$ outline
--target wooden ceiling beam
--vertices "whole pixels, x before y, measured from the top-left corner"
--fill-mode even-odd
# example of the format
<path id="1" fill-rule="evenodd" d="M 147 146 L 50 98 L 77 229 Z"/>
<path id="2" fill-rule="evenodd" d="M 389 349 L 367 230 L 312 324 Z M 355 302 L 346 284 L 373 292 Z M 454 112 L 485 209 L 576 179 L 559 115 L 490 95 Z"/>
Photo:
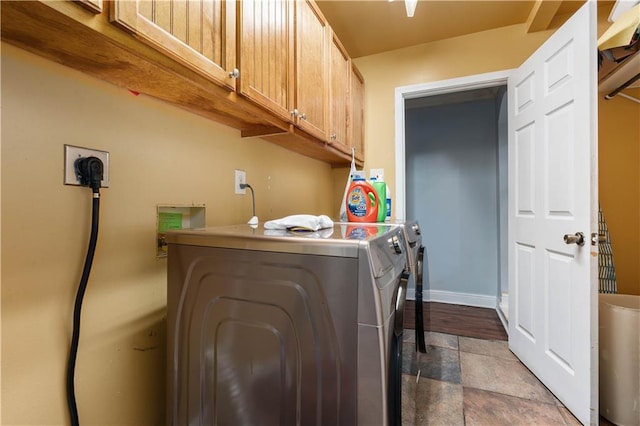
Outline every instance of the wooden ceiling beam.
<path id="1" fill-rule="evenodd" d="M 562 0 L 536 0 L 534 5 L 527 19 L 527 33 L 547 30 L 552 20 L 555 16 L 562 3 Z"/>

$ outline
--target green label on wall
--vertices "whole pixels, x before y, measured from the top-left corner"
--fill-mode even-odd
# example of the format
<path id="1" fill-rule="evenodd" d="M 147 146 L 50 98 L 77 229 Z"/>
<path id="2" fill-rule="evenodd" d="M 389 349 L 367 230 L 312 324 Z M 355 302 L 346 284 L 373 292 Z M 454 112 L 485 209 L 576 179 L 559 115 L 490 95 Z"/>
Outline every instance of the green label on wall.
<path id="1" fill-rule="evenodd" d="M 182 213 L 160 212 L 159 215 L 158 232 L 166 232 L 167 230 L 178 229 L 182 229 Z"/>

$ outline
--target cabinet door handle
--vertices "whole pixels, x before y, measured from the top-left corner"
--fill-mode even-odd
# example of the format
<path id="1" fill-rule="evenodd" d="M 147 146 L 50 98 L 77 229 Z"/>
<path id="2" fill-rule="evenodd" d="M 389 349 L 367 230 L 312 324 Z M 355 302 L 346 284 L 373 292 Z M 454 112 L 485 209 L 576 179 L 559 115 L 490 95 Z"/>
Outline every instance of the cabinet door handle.
<path id="1" fill-rule="evenodd" d="M 306 118 L 306 113 L 302 113 L 300 116 L 301 121 L 302 120 L 306 120 L 307 116 Z"/>
<path id="2" fill-rule="evenodd" d="M 229 72 L 229 74 L 228 74 L 230 78 L 239 78 L 240 74 L 240 71 L 236 68 L 234 68 L 233 71 Z"/>
<path id="3" fill-rule="evenodd" d="M 294 117 L 296 117 L 300 114 L 299 113 L 297 109 L 295 109 L 291 111 L 291 115 Z"/>
<path id="4" fill-rule="evenodd" d="M 332 133 L 330 136 L 331 141 L 332 140 L 336 140 L 337 138 L 337 137 L 336 133 Z"/>

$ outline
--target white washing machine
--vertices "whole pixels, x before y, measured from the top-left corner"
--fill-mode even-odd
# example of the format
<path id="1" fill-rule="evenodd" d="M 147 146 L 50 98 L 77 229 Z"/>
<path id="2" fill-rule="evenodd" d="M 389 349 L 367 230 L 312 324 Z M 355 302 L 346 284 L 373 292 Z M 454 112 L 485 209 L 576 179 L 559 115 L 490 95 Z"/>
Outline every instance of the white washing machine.
<path id="1" fill-rule="evenodd" d="M 168 360 L 168 418 L 171 425 L 203 424 L 222 425 L 401 425 L 401 376 L 403 313 L 407 287 L 414 280 L 407 267 L 405 235 L 399 227 L 386 225 L 343 224 L 319 232 L 300 234 L 284 231 L 273 231 L 241 225 L 169 232 L 166 237 L 169 245 L 168 266 Z"/>

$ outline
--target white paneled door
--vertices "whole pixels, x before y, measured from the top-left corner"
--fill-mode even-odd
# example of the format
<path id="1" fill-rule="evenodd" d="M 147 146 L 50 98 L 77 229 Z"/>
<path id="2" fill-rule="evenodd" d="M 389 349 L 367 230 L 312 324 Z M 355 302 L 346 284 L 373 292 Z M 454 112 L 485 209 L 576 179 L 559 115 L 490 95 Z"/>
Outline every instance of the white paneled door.
<path id="1" fill-rule="evenodd" d="M 509 138 L 509 347 L 582 423 L 597 423 L 597 248 L 591 245 L 591 232 L 597 232 L 597 161 L 596 2 L 588 1 L 570 20 L 553 34 L 508 80 Z M 572 236 L 582 232 L 585 244 L 565 243 L 564 235 Z"/>

